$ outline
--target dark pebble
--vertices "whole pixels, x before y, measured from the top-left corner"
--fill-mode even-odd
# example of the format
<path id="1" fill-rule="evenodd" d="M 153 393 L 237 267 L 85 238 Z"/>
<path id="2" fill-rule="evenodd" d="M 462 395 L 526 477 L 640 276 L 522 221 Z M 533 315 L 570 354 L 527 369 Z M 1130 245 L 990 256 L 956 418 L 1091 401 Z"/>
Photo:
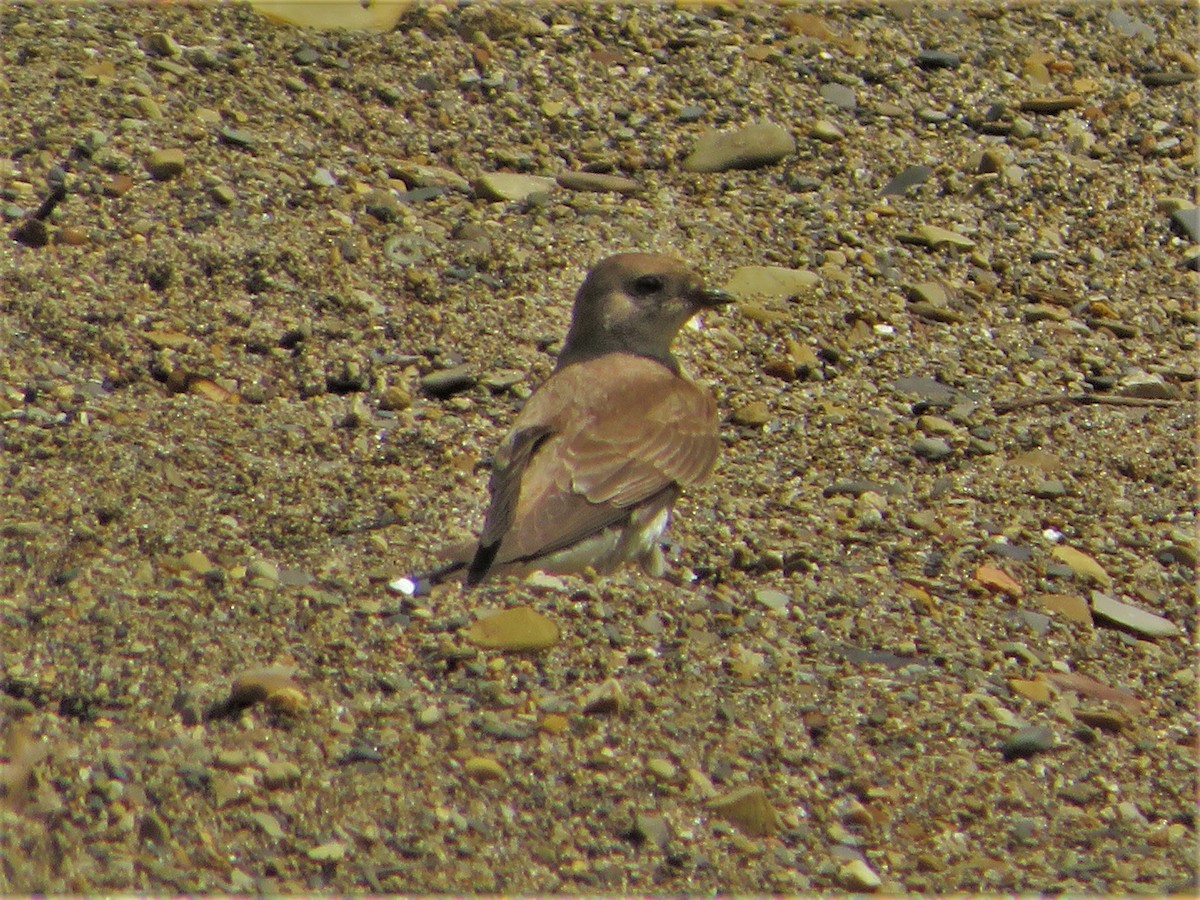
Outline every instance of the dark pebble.
<path id="1" fill-rule="evenodd" d="M 1171 213 L 1171 218 L 1174 228 L 1193 242 L 1200 242 L 1200 207 L 1192 207 L 1178 209 Z"/>
<path id="2" fill-rule="evenodd" d="M 311 65 L 320 59 L 320 55 L 319 51 L 312 47 L 307 45 L 298 49 L 293 55 L 293 60 L 299 65 L 305 66 Z"/>
<path id="3" fill-rule="evenodd" d="M 1046 726 L 1028 726 L 1020 729 L 1004 741 L 1000 748 L 1002 754 L 1006 760 L 1011 760 L 1029 757 L 1039 752 L 1047 751 L 1054 746 L 1053 732 Z"/>
<path id="4" fill-rule="evenodd" d="M 924 165 L 911 165 L 892 178 L 881 191 L 882 195 L 903 194 L 910 188 L 924 183 L 932 172 L 932 168 Z"/>
<path id="5" fill-rule="evenodd" d="M 919 67 L 925 69 L 955 69 L 961 64 L 961 57 L 957 54 L 944 51 L 927 50 L 919 52 L 916 62 Z"/>
<path id="6" fill-rule="evenodd" d="M 470 388 L 476 383 L 476 377 L 467 365 L 460 365 L 451 368 L 433 372 L 423 377 L 420 382 L 422 390 L 432 396 L 439 398 L 445 398 Z"/>

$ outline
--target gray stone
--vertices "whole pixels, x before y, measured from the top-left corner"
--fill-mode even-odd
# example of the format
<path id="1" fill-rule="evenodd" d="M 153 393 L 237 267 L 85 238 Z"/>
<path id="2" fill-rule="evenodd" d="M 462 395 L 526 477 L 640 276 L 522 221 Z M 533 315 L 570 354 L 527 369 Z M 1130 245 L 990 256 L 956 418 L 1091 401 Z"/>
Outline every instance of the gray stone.
<path id="1" fill-rule="evenodd" d="M 768 122 L 755 122 L 731 132 L 709 131 L 700 137 L 689 156 L 684 160 L 682 166 L 685 171 L 701 173 L 724 171 L 730 169 L 750 169 L 772 164 L 795 152 L 795 139 L 787 128 Z"/>
<path id="2" fill-rule="evenodd" d="M 852 89 L 844 85 L 830 82 L 822 85 L 819 91 L 821 97 L 841 109 L 849 111 L 855 109 L 857 102 L 856 94 Z"/>
<path id="3" fill-rule="evenodd" d="M 1010 760 L 1029 757 L 1039 752 L 1043 752 L 1053 748 L 1054 744 L 1054 734 L 1048 726 L 1026 726 L 1017 731 L 1003 742 L 1000 749 L 1002 754 L 1006 760 Z"/>
<path id="4" fill-rule="evenodd" d="M 486 200 L 493 201 L 517 201 L 526 200 L 536 195 L 547 193 L 557 187 L 555 179 L 547 177 L 507 173 L 489 173 L 476 180 L 473 186 L 477 195 Z"/>
<path id="5" fill-rule="evenodd" d="M 1171 214 L 1171 220 L 1174 227 L 1192 242 L 1200 242 L 1200 207 L 1193 206 L 1174 210 Z"/>
<path id="6" fill-rule="evenodd" d="M 1171 637 L 1179 635 L 1181 631 L 1176 625 L 1163 617 L 1123 602 L 1098 590 L 1092 590 L 1091 603 L 1093 615 L 1147 637 Z"/>
<path id="7" fill-rule="evenodd" d="M 942 438 L 922 438 L 914 443 L 912 451 L 916 457 L 933 461 L 937 461 L 947 458 L 952 452 L 952 447 Z"/>
<path id="8" fill-rule="evenodd" d="M 476 377 L 471 371 L 469 366 L 464 364 L 447 369 L 436 371 L 428 374 L 421 379 L 420 384 L 423 391 L 432 396 L 439 398 L 444 398 L 472 387 L 476 382 Z"/>
<path id="9" fill-rule="evenodd" d="M 957 68 L 961 63 L 961 57 L 957 54 L 945 51 L 929 50 L 923 50 L 917 55 L 916 62 L 920 68 L 929 69 Z"/>
<path id="10" fill-rule="evenodd" d="M 910 188 L 924 183 L 932 172 L 932 168 L 925 165 L 911 165 L 892 178 L 880 192 L 884 195 L 903 194 Z"/>
<path id="11" fill-rule="evenodd" d="M 616 175 L 586 172 L 567 172 L 559 174 L 556 180 L 559 185 L 570 190 L 596 192 L 609 192 L 627 194 L 637 192 L 641 187 L 639 183 L 632 179 Z"/>

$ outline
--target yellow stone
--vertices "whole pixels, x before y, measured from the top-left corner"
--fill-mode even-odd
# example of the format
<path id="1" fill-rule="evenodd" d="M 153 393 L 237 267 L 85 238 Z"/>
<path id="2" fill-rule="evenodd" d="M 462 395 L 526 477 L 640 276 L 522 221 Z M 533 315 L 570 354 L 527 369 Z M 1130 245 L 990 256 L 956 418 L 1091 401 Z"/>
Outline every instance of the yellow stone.
<path id="1" fill-rule="evenodd" d="M 720 816 L 733 824 L 744 834 L 751 837 L 763 837 L 774 833 L 779 827 L 778 813 L 770 803 L 763 789 L 757 786 L 746 786 L 727 793 L 709 802 L 708 807 Z"/>
<path id="2" fill-rule="evenodd" d="M 464 632 L 467 639 L 478 646 L 487 648 L 514 651 L 539 651 L 555 646 L 560 640 L 560 630 L 553 621 L 529 607 L 523 606 L 494 613 L 478 620 Z"/>
<path id="3" fill-rule="evenodd" d="M 1111 584 L 1111 577 L 1101 565 L 1090 555 L 1069 546 L 1058 546 L 1052 552 L 1053 556 L 1070 567 L 1075 574 L 1093 579 L 1104 585 Z"/>

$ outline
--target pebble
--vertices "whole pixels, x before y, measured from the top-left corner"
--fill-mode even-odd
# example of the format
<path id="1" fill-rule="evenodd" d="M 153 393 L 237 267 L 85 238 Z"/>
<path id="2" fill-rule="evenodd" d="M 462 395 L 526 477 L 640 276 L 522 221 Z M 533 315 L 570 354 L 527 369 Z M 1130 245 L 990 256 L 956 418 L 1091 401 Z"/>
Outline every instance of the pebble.
<path id="1" fill-rule="evenodd" d="M 584 698 L 581 704 L 581 710 L 584 714 L 595 715 L 618 714 L 627 702 L 624 690 L 616 679 L 608 679 L 602 683 L 592 688 Z"/>
<path id="2" fill-rule="evenodd" d="M 1006 760 L 1010 760 L 1029 757 L 1037 753 L 1052 749 L 1054 745 L 1054 734 L 1048 726 L 1027 726 L 1020 729 L 1006 739 L 1001 746 L 1001 752 Z"/>
<path id="3" fill-rule="evenodd" d="M 569 172 L 558 175 L 556 180 L 559 185 L 570 190 L 593 192 L 609 192 L 625 194 L 635 193 L 641 189 L 641 185 L 635 180 L 621 176 L 606 174 L 586 172 Z"/>
<path id="4" fill-rule="evenodd" d="M 834 123 L 827 120 L 822 119 L 817 121 L 810 127 L 810 135 L 817 140 L 827 143 L 835 143 L 845 139 L 845 134 L 843 130 Z"/>
<path id="5" fill-rule="evenodd" d="M 151 153 L 147 159 L 146 167 L 151 176 L 157 180 L 163 181 L 172 179 L 182 174 L 185 169 L 185 156 L 183 150 L 175 148 L 157 150 Z"/>
<path id="6" fill-rule="evenodd" d="M 769 122 L 755 122 L 730 132 L 709 131 L 700 137 L 691 152 L 681 164 L 684 171 L 699 173 L 719 172 L 731 169 L 752 169 L 772 164 L 794 153 L 796 149 L 795 140 L 790 131 L 782 126 Z"/>
<path id="7" fill-rule="evenodd" d="M 741 300 L 751 296 L 761 296 L 772 299 L 787 299 L 807 292 L 820 282 L 820 276 L 808 270 L 771 266 L 745 266 L 735 269 L 723 288 Z"/>
<path id="8" fill-rule="evenodd" d="M 1172 225 L 1193 243 L 1200 242 L 1200 207 L 1191 206 L 1177 209 L 1169 213 Z"/>
<path id="9" fill-rule="evenodd" d="M 1029 99 L 1022 102 L 1019 107 L 1023 111 L 1047 114 L 1052 114 L 1076 108 L 1083 105 L 1084 99 L 1077 95 L 1056 95 Z"/>
<path id="10" fill-rule="evenodd" d="M 748 427 L 762 427 L 770 421 L 771 415 L 768 405 L 763 401 L 755 401 L 736 408 L 731 415 L 732 421 L 736 424 Z"/>
<path id="11" fill-rule="evenodd" d="M 422 377 L 420 381 L 420 388 L 429 395 L 438 398 L 446 398 L 470 388 L 476 384 L 477 379 L 468 363 L 432 372 Z"/>
<path id="12" fill-rule="evenodd" d="M 788 594 L 778 590 L 767 588 L 756 590 L 755 595 L 755 601 L 770 609 L 776 611 L 785 611 L 793 600 Z"/>
<path id="13" fill-rule="evenodd" d="M 632 835 L 639 841 L 649 843 L 661 849 L 665 849 L 670 841 L 670 828 L 665 818 L 661 816 L 642 813 L 635 814 Z"/>
<path id="14" fill-rule="evenodd" d="M 819 96 L 841 109 L 851 111 L 855 109 L 857 102 L 855 91 L 844 85 L 833 82 L 822 84 L 819 90 Z"/>
<path id="15" fill-rule="evenodd" d="M 1092 625 L 1092 617 L 1090 608 L 1084 599 L 1076 595 L 1051 593 L 1049 594 L 1040 594 L 1036 598 L 1042 607 L 1054 613 L 1060 614 L 1065 618 L 1079 624 Z"/>
<path id="16" fill-rule="evenodd" d="M 1103 567 L 1091 556 L 1070 546 L 1062 545 L 1055 547 L 1051 552 L 1052 556 L 1067 565 L 1075 575 L 1092 579 L 1104 585 L 1111 583 L 1111 577 Z"/>
<path id="17" fill-rule="evenodd" d="M 503 780 L 507 778 L 507 773 L 504 767 L 493 758 L 484 756 L 474 756 L 467 759 L 464 764 L 464 770 L 469 777 L 479 782 Z"/>
<path id="18" fill-rule="evenodd" d="M 931 225 L 920 225 L 916 231 L 913 242 L 935 249 L 944 246 L 950 246 L 968 249 L 975 248 L 975 241 L 954 231 Z M 904 235 L 897 238 L 903 240 Z"/>
<path id="19" fill-rule="evenodd" d="M 934 307 L 943 308 L 947 306 L 949 300 L 947 292 L 944 286 L 936 282 L 921 282 L 921 283 L 906 285 L 906 291 L 910 300 L 917 302 L 924 302 Z"/>
<path id="20" fill-rule="evenodd" d="M 493 613 L 479 619 L 462 633 L 472 643 L 485 648 L 513 651 L 537 651 L 551 648 L 559 642 L 560 634 L 558 626 L 550 619 L 527 606 L 521 606 Z"/>
<path id="21" fill-rule="evenodd" d="M 742 833 L 750 837 L 763 837 L 775 833 L 779 827 L 778 813 L 771 804 L 762 788 L 757 786 L 747 786 L 733 790 L 708 802 L 708 808 L 735 825 Z"/>
<path id="22" fill-rule="evenodd" d="M 477 195 L 483 199 L 491 201 L 524 201 L 549 192 L 558 185 L 554 178 L 530 175 L 506 173 L 489 173 L 475 180 L 473 187 Z"/>
<path id="23" fill-rule="evenodd" d="M 896 195 L 903 194 L 911 188 L 924 183 L 932 172 L 932 168 L 925 165 L 910 165 L 890 180 L 881 191 L 881 195 Z"/>
<path id="24" fill-rule="evenodd" d="M 1110 595 L 1094 589 L 1091 594 L 1091 608 L 1094 616 L 1103 619 L 1147 637 L 1173 637 L 1182 633 L 1178 626 L 1161 616 L 1120 601 Z"/>
<path id="25" fill-rule="evenodd" d="M 956 69 L 961 63 L 961 57 L 957 54 L 951 52 L 934 50 L 923 50 L 917 56 L 916 63 L 920 68 L 929 69 Z"/>
<path id="26" fill-rule="evenodd" d="M 916 457 L 932 461 L 938 461 L 950 456 L 953 451 L 951 447 L 944 439 L 935 437 L 927 437 L 918 440 L 913 444 L 912 451 Z"/>
<path id="27" fill-rule="evenodd" d="M 882 880 L 863 859 L 852 859 L 841 868 L 839 875 L 842 882 L 849 890 L 873 892 L 879 889 L 882 885 Z"/>

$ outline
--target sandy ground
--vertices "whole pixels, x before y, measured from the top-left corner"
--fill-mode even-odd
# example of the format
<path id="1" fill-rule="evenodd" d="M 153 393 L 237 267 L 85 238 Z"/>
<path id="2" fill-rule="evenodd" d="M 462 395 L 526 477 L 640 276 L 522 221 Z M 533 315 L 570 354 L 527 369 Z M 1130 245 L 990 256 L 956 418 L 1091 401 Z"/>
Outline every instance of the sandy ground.
<path id="1" fill-rule="evenodd" d="M 1195 565 L 1196 7 L 1185 4 L 996 3 L 941 10 L 920 5 L 423 6 L 385 35 L 319 33 L 267 22 L 241 5 L 67 6 L 0 3 L 0 699 L 0 892 L 231 892 L 1192 891 L 1196 872 Z M 492 447 L 553 362 L 575 288 L 592 261 L 626 248 L 671 252 L 741 298 L 680 338 L 680 359 L 719 399 L 724 453 L 716 476 L 678 505 L 667 579 L 637 573 L 448 587 L 410 603 L 385 586 L 479 526 Z M 708 131 L 733 132 L 757 121 L 779 125 L 785 145 L 755 167 L 695 173 L 686 160 Z M 553 647 L 523 652 L 479 646 L 479 616 L 529 606 L 558 629 Z M 540 186 L 496 201 L 496 172 L 548 177 L 583 171 L 633 180 L 632 193 Z M 463 365 L 453 392 L 431 394 L 429 376 Z"/>

